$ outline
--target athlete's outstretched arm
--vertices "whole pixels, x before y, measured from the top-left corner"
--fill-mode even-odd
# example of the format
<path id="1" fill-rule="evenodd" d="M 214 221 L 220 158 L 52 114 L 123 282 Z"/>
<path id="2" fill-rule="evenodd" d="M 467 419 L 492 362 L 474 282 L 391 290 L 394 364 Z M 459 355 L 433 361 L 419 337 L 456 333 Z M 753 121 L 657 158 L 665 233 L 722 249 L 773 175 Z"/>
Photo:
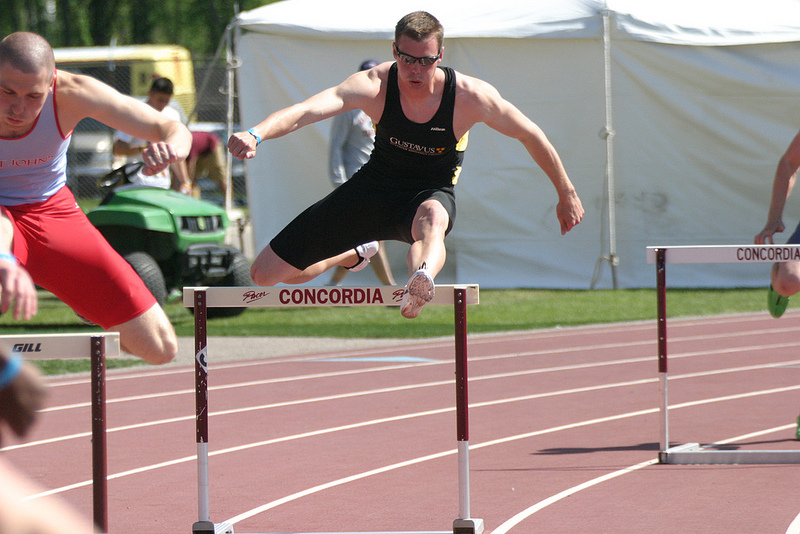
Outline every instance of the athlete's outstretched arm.
<path id="1" fill-rule="evenodd" d="M 462 96 L 460 112 L 472 122 L 483 122 L 493 129 L 522 143 L 534 160 L 550 179 L 557 192 L 559 199 L 556 210 L 563 236 L 581 221 L 585 212 L 581 202 L 556 150 L 540 127 L 533 122 L 511 103 L 505 100 L 493 86 L 480 80 L 462 75 L 459 95 Z"/>
<path id="2" fill-rule="evenodd" d="M 353 109 L 360 108 L 370 114 L 369 109 L 374 105 L 380 89 L 381 82 L 377 72 L 389 69 L 387 63 L 370 71 L 361 71 L 354 74 L 337 86 L 329 88 L 312 96 L 306 100 L 273 113 L 248 131 L 238 132 L 232 135 L 228 143 L 228 148 L 232 155 L 240 159 L 248 159 L 254 157 L 259 142 L 284 136 L 302 127 L 312 124 Z"/>
<path id="3" fill-rule="evenodd" d="M 147 168 L 145 172 L 151 175 L 163 170 L 170 164 L 185 159 L 191 149 L 192 137 L 188 129 L 181 123 L 170 119 L 165 115 L 143 102 L 120 93 L 109 86 L 90 77 L 58 71 L 58 91 L 56 95 L 60 122 L 64 131 L 71 131 L 80 120 L 86 117 L 91 117 L 111 127 L 152 143 L 142 152 L 142 158 Z"/>
<path id="4" fill-rule="evenodd" d="M 800 163 L 800 132 L 794 138 L 778 163 L 774 178 L 767 221 L 764 228 L 755 238 L 756 244 L 774 243 L 774 234 L 782 232 L 786 229 L 782 219 L 785 204 L 791 193 L 795 184 Z"/>

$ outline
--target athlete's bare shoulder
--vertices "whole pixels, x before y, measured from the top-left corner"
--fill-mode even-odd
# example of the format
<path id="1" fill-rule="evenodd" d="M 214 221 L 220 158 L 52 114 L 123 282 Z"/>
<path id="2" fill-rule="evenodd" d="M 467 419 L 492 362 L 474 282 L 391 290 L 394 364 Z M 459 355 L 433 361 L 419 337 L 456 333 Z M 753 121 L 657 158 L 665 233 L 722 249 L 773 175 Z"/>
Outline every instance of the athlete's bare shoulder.
<path id="1" fill-rule="evenodd" d="M 359 71 L 348 78 L 341 86 L 348 94 L 354 107 L 361 109 L 376 122 L 380 119 L 384 106 L 389 70 L 393 62 L 386 62 L 364 71 Z"/>
<path id="2" fill-rule="evenodd" d="M 90 99 L 97 86 L 100 82 L 91 77 L 85 75 L 75 74 L 67 71 L 57 70 L 57 93 L 60 97 L 64 97 L 67 102 L 71 103 L 73 99 Z"/>
<path id="3" fill-rule="evenodd" d="M 498 91 L 489 83 L 481 79 L 456 72 L 456 97 L 454 113 L 454 126 L 457 132 L 462 132 L 471 128 L 475 123 L 488 121 L 498 108 L 499 104 L 503 101 Z"/>
<path id="4" fill-rule="evenodd" d="M 490 103 L 500 98 L 499 93 L 495 87 L 489 83 L 481 79 L 456 72 L 456 101 L 461 100 L 470 105 L 483 104 Z"/>
<path id="5" fill-rule="evenodd" d="M 90 116 L 108 97 L 107 92 L 114 92 L 110 87 L 91 77 L 60 70 L 57 70 L 56 87 L 56 101 L 60 125 L 64 131 L 71 131 L 80 120 Z"/>

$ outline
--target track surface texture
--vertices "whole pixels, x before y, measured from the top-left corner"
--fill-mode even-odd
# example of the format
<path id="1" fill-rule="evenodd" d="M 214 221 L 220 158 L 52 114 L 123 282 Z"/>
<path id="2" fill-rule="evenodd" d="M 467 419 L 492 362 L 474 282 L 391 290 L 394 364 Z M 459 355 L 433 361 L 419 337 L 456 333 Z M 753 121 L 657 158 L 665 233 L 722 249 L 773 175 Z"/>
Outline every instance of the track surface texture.
<path id="1" fill-rule="evenodd" d="M 667 465 L 658 463 L 660 387 L 658 377 L 656 323 L 652 322 L 469 336 L 470 469 L 471 515 L 484 520 L 487 533 L 796 532 L 799 510 L 800 465 Z M 210 514 L 215 523 L 232 522 L 236 533 L 448 531 L 459 514 L 453 340 L 413 341 L 354 348 L 318 350 L 294 355 L 272 356 L 268 342 L 252 339 L 247 359 L 227 359 L 224 338 L 216 338 L 209 348 Z M 694 442 L 741 450 L 799 450 L 794 424 L 800 408 L 800 313 L 790 312 L 777 321 L 765 313 L 668 321 L 670 444 Z M 190 533 L 197 516 L 194 367 L 187 364 L 108 372 L 107 389 L 109 525 L 111 534 Z M 91 517 L 90 377 L 86 376 L 51 378 L 48 405 L 26 442 L 6 441 L 3 457 Z"/>

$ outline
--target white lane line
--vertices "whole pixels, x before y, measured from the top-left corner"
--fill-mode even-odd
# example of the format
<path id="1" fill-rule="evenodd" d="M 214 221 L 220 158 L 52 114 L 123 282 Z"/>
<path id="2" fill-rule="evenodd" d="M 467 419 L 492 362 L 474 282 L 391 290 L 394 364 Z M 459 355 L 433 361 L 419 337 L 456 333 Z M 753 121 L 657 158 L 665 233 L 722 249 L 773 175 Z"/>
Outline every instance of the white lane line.
<path id="1" fill-rule="evenodd" d="M 455 454 L 458 450 L 454 450 L 445 451 L 386 466 L 346 477 L 313 487 L 293 494 L 271 502 L 245 512 L 225 521 L 227 523 L 234 524 L 281 505 L 321 491 L 369 477 L 405 467 Z"/>
<path id="2" fill-rule="evenodd" d="M 303 380 L 321 379 L 341 376 L 390 371 L 434 365 L 452 365 L 450 359 L 441 361 L 385 366 L 372 368 L 290 376 L 235 383 L 221 386 L 209 387 L 209 391 L 218 391 L 243 387 L 251 387 L 277 383 L 284 383 Z M 622 348 L 652 343 L 631 342 L 633 343 L 615 343 L 516 353 L 470 358 L 472 362 L 545 355 L 552 355 L 576 352 Z M 754 345 L 703 351 L 675 353 L 669 356 L 673 360 L 683 358 L 726 354 L 753 351 L 761 351 L 800 346 L 799 342 Z M 165 392 L 109 399 L 105 403 L 114 404 L 196 393 L 194 389 L 183 389 Z M 653 355 L 644 357 L 606 362 L 594 362 L 583 364 L 574 364 L 582 366 L 573 368 L 590 368 L 594 366 L 613 365 L 621 363 L 634 363 L 652 361 Z M 51 407 L 41 410 L 44 413 L 91 407 L 91 402 L 83 402 Z M 709 339 L 705 335 L 686 339 Z M 534 374 L 541 371 L 533 370 Z M 732 337 L 726 334 L 726 338 Z"/>
<path id="3" fill-rule="evenodd" d="M 326 483 L 266 504 L 253 510 L 236 516 L 239 521 L 273 507 L 327 489 L 358 479 L 457 453 L 456 449 L 449 450 L 405 461 Z M 658 412 L 659 407 L 588 420 L 488 441 L 483 443 L 470 446 L 470 450 L 478 449 L 560 431 L 644 415 Z M 358 427 L 363 427 L 377 422 L 363 422 L 332 429 L 327 429 L 274 439 L 212 452 L 208 456 L 216 456 L 276 443 Z M 771 389 L 696 401 L 671 406 L 670 410 L 699 405 L 800 389 L 800 385 L 789 387 Z M 108 481 L 184 463 L 195 461 L 197 456 L 193 455 L 113 474 L 108 476 Z M 28 496 L 25 500 L 31 500 L 64 492 L 92 485 L 92 479 L 56 488 Z M 455 410 L 453 407 L 416 414 L 410 414 L 387 419 L 407 419 Z"/>
<path id="4" fill-rule="evenodd" d="M 264 446 L 332 433 L 406 419 L 429 416 L 447 412 L 456 411 L 453 407 L 379 419 L 335 427 L 275 438 L 258 442 L 237 446 L 210 452 L 209 456 L 218 456 Z M 109 475 L 107 480 L 112 480 L 135 474 L 141 473 L 196 460 L 196 454 L 164 462 Z M 29 496 L 26 500 L 30 500 L 87 486 L 92 484 L 91 479 Z"/>
<path id="5" fill-rule="evenodd" d="M 567 489 L 539 502 L 515 515 L 496 528 L 492 530 L 492 534 L 507 534 L 511 529 L 530 517 L 548 506 L 573 495 L 581 491 L 618 477 L 658 463 L 658 458 L 654 458 L 601 476 Z M 791 424 L 755 432 L 716 442 L 717 445 L 737 442 L 772 433 L 785 431 L 795 426 Z"/>
<path id="6" fill-rule="evenodd" d="M 245 362 L 213 363 L 214 369 L 230 369 L 277 364 L 298 361 L 316 361 L 323 357 L 331 360 L 360 355 L 374 355 L 386 353 L 394 353 L 406 346 L 395 345 L 371 349 L 360 349 L 295 357 L 290 359 L 276 358 Z M 470 361 L 478 361 L 502 358 L 513 358 L 604 349 L 655 345 L 656 339 L 651 340 L 587 345 L 565 348 L 519 352 L 480 357 L 470 357 Z M 782 333 L 796 332 L 796 328 L 784 327 L 716 334 L 687 336 L 671 336 L 669 340 L 670 344 L 700 340 L 725 339 L 737 337 L 751 337 L 755 334 L 769 336 Z M 106 382 L 194 373 L 194 369 L 188 366 L 180 368 L 148 371 L 134 374 L 109 374 Z M 535 340 L 541 337 L 563 337 L 574 332 L 562 329 L 555 331 L 553 336 L 526 335 L 512 336 L 504 338 L 491 339 L 492 334 L 473 339 L 470 334 L 469 343 L 470 347 L 485 344 L 494 344 L 508 340 Z M 50 387 L 56 387 L 89 384 L 91 378 L 80 378 L 61 381 L 57 378 L 53 378 Z M 411 350 L 452 347 L 452 341 L 423 344 L 414 344 L 407 348 Z M 787 346 L 800 346 L 800 342 L 787 344 L 775 345 L 779 348 Z M 452 363 L 450 358 L 434 363 L 441 365 Z M 610 331 L 628 331 L 628 328 L 610 329 Z M 607 329 L 600 329 L 597 331 L 605 333 Z M 390 370 L 391 368 L 374 369 L 377 370 Z M 648 329 L 655 328 L 651 324 Z"/>
<path id="7" fill-rule="evenodd" d="M 340 376 L 347 376 L 368 373 L 391 371 L 431 365 L 438 365 L 439 361 L 422 363 L 386 366 L 363 369 L 348 370 L 273 378 L 254 381 L 242 382 L 219 386 L 209 387 L 208 391 L 219 391 L 244 387 L 261 386 L 271 384 L 318 379 L 325 379 Z M 106 404 L 114 404 L 152 399 L 188 394 L 195 395 L 195 388 L 164 392 L 118 398 L 107 400 Z M 91 407 L 91 402 L 84 402 L 67 405 L 55 406 L 41 410 L 41 412 L 54 412 L 70 409 Z"/>
<path id="8" fill-rule="evenodd" d="M 397 344 L 378 347 L 367 347 L 356 349 L 279 357 L 254 360 L 216 363 L 211 359 L 215 369 L 228 369 L 279 364 L 306 360 L 313 361 L 317 360 L 322 356 L 335 359 L 338 355 L 342 357 L 388 353 L 393 353 L 403 349 L 416 350 L 453 347 L 453 339 L 449 336 L 444 337 L 425 339 L 421 338 L 409 339 L 407 344 Z M 489 345 L 511 341 L 557 337 L 568 335 L 594 335 L 599 332 L 606 333 L 654 328 L 652 324 L 641 322 L 634 323 L 615 323 L 607 325 L 584 325 L 572 327 L 555 327 L 534 332 L 521 331 L 469 334 L 469 346 Z M 140 373 L 120 370 L 120 374 L 107 375 L 107 381 L 116 381 L 194 373 L 190 363 L 184 366 L 164 368 L 152 367 Z M 51 387 L 79 385 L 90 383 L 90 378 L 83 377 L 70 379 L 66 378 L 52 377 Z M 765 330 L 758 330 L 759 333 L 765 333 Z M 795 331 L 787 328 L 786 331 Z"/>
<path id="9" fill-rule="evenodd" d="M 456 448 L 441 452 L 398 463 L 346 477 L 313 487 L 265 504 L 242 513 L 224 522 L 233 524 L 278 506 L 312 494 L 370 476 L 409 466 L 433 459 L 440 458 L 458 453 Z M 502 439 L 471 446 L 470 450 L 479 449 L 484 447 L 531 437 L 599 423 L 638 416 L 656 412 L 659 409 L 655 408 L 574 423 L 514 436 L 509 436 Z"/>
<path id="10" fill-rule="evenodd" d="M 650 460 L 621 469 L 585 482 L 554 495 L 520 512 L 506 521 L 496 528 L 492 530 L 492 534 L 506 534 L 514 527 L 528 518 L 535 513 L 548 506 L 565 498 L 573 495 L 578 492 L 623 475 L 658 463 L 658 458 Z"/>
<path id="11" fill-rule="evenodd" d="M 387 466 L 342 478 L 304 490 L 249 510 L 225 521 L 226 523 L 233 524 L 252 517 L 265 511 L 312 494 L 360 479 L 457 453 L 457 449 L 453 449 Z M 653 408 L 573 423 L 489 441 L 468 447 L 471 451 L 495 445 L 566 430 L 654 413 L 658 412 L 659 408 Z M 567 490 L 545 501 L 546 503 L 538 509 L 534 509 L 531 514 L 548 505 L 570 495 L 599 483 L 658 462 L 658 458 L 596 478 L 596 483 L 587 482 L 573 488 L 574 491 Z M 729 396 L 680 404 L 674 408 L 680 408 L 729 400 L 734 397 L 740 398 L 785 391 L 800 389 L 800 385 L 788 388 L 778 388 L 761 392 L 752 392 L 738 396 Z M 786 429 L 786 425 L 771 429 L 745 435 L 746 436 L 760 435 Z M 738 441 L 746 437 L 740 436 L 725 442 Z M 491 534 L 500 534 L 501 530 L 493 530 Z"/>
<path id="12" fill-rule="evenodd" d="M 800 534 L 800 515 L 799 513 L 792 522 L 787 529 L 786 534 Z"/>
<path id="13" fill-rule="evenodd" d="M 452 380 L 448 380 L 384 388 L 290 401 L 211 412 L 210 417 L 238 414 L 269 409 L 387 393 L 432 387 L 452 385 Z M 620 387 L 639 385 L 656 382 L 658 378 L 651 378 L 622 382 L 527 395 L 514 398 L 471 404 L 470 408 L 527 400 Z M 653 358 L 635 358 L 588 364 L 579 364 L 481 376 L 470 378 L 471 382 L 504 378 L 609 365 L 615 365 L 651 361 Z M 800 360 L 787 361 L 700 372 L 674 376 L 669 379 L 674 380 L 788 366 L 800 364 Z M 9 451 L 82 438 L 91 437 L 91 431 L 21 443 L 0 448 L 0 451 Z M 106 429 L 108 433 L 112 433 L 194 420 L 196 416 L 192 415 L 151 421 Z"/>

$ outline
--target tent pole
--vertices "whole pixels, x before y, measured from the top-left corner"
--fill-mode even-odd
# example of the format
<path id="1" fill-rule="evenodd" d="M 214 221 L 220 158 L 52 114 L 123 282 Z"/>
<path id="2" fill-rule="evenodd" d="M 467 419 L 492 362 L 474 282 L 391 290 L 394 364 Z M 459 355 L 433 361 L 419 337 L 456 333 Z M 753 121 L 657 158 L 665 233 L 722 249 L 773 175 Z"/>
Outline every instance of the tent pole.
<path id="1" fill-rule="evenodd" d="M 602 12 L 603 21 L 604 73 L 606 123 L 600 134 L 601 138 L 606 140 L 606 163 L 605 178 L 606 182 L 608 237 L 609 242 L 608 253 L 598 258 L 590 287 L 594 290 L 603 262 L 607 261 L 611 267 L 613 288 L 618 289 L 616 266 L 620 263 L 617 255 L 616 234 L 615 191 L 613 138 L 615 134 L 613 126 L 611 79 L 611 64 L 610 51 L 611 47 L 610 30 L 610 11 L 607 5 Z"/>
<path id="2" fill-rule="evenodd" d="M 235 104 L 234 97 L 234 70 L 239 65 L 234 63 L 232 49 L 233 37 L 232 24 L 228 24 L 225 31 L 226 47 L 226 91 L 227 103 L 226 108 L 227 114 L 226 118 L 227 134 L 226 141 L 233 135 L 234 108 Z M 230 213 L 233 202 L 233 192 L 232 169 L 233 162 L 231 153 L 226 149 L 226 173 L 225 178 L 227 183 L 225 199 L 225 206 L 226 212 Z"/>

